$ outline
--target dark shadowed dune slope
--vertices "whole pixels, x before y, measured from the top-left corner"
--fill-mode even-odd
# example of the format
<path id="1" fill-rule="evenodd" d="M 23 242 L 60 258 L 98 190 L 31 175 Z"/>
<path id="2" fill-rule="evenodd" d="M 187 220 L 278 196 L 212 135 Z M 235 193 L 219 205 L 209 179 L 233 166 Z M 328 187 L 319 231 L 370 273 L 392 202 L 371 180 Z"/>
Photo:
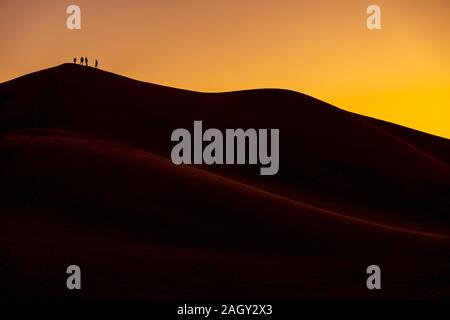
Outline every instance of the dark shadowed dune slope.
<path id="1" fill-rule="evenodd" d="M 201 93 L 144 83 L 96 69 L 67 64 L 18 78 L 0 85 L 0 286 L 5 297 L 146 298 L 166 299 L 183 298 L 450 298 L 450 166 L 450 144 L 448 140 L 382 121 L 347 112 L 303 94 L 287 90 L 265 89 L 220 93 Z M 280 128 L 280 170 L 276 176 L 259 176 L 259 166 L 176 166 L 170 161 L 171 131 L 181 127 L 192 130 L 193 120 L 202 120 L 205 128 Z M 65 267 L 77 263 L 86 271 L 85 286 L 78 294 L 65 289 Z M 383 269 L 383 291 L 367 291 L 365 267 L 378 263 Z"/>

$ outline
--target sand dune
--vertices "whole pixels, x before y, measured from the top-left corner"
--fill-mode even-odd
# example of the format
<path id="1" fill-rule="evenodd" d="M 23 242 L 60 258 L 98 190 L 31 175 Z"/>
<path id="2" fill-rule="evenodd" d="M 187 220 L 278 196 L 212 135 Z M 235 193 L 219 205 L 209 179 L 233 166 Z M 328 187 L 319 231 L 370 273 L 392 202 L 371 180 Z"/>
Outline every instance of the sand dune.
<path id="1" fill-rule="evenodd" d="M 121 298 L 261 298 L 284 299 L 309 298 L 440 298 L 449 296 L 450 200 L 450 144 L 448 140 L 378 120 L 347 112 L 300 93 L 285 90 L 265 89 L 223 93 L 200 93 L 144 83 L 99 70 L 75 65 L 62 65 L 0 84 L 0 147 L 1 163 L 0 258 L 2 294 L 6 297 Z M 211 128 L 280 128 L 280 172 L 275 176 L 260 176 L 258 166 L 174 166 L 170 160 L 170 134 L 175 128 L 191 126 L 194 120 L 201 120 Z M 65 266 L 78 263 L 88 273 L 84 290 L 75 294 L 65 289 Z M 382 292 L 368 291 L 365 286 L 365 267 L 378 263 L 385 272 Z"/>

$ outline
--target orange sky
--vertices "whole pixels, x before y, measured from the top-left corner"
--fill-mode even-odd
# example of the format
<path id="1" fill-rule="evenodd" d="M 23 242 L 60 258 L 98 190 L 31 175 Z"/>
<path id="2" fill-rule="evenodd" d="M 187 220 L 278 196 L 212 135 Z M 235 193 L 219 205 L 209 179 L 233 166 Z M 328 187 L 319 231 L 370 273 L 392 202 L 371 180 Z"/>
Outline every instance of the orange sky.
<path id="1" fill-rule="evenodd" d="M 223 91 L 267 87 L 288 88 L 308 94 L 348 110 L 386 120 L 445 137 L 450 138 L 450 1 L 446 0 L 411 1 L 401 0 L 379 1 L 227 0 L 134 0 L 124 1 L 102 0 L 74 0 L 68 1 L 46 0 L 0 1 L 0 82 L 34 71 L 72 60 L 74 56 L 89 56 L 91 62 L 98 57 L 101 68 L 140 80 L 200 91 Z M 374 2 L 382 8 L 382 30 L 371 31 L 366 28 L 366 7 Z M 82 12 L 82 30 L 66 30 L 66 7 L 71 4 L 80 5 Z"/>

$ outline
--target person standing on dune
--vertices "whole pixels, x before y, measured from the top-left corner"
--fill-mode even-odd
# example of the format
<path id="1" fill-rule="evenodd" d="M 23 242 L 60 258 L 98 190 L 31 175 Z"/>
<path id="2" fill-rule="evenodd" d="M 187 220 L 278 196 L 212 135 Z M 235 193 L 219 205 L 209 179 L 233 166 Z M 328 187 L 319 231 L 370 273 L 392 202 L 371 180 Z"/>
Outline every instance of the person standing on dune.
<path id="1" fill-rule="evenodd" d="M 84 62 L 84 58 L 82 56 L 80 60 L 81 61 L 80 63 L 82 66 Z"/>
<path id="2" fill-rule="evenodd" d="M 96 58 L 95 63 L 95 68 L 98 68 L 98 61 Z"/>
<path id="3" fill-rule="evenodd" d="M 88 58 L 86 56 L 85 59 L 86 66 L 88 66 Z"/>

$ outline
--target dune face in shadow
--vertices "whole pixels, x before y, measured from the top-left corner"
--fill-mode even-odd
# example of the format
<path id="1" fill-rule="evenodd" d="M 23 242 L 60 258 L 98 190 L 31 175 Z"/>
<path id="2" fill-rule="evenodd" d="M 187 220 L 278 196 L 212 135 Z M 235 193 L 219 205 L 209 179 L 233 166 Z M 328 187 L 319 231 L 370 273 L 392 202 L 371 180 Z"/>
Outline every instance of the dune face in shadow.
<path id="1" fill-rule="evenodd" d="M 144 83 L 95 69 L 72 65 L 62 65 L 0 84 L 0 285 L 2 298 L 141 298 L 164 299 L 197 298 L 215 299 L 386 298 L 450 298 L 450 141 L 378 120 L 347 112 L 300 93 L 274 89 L 221 93 L 199 93 Z M 280 128 L 280 168 L 275 176 L 260 176 L 258 165 L 208 166 L 175 166 L 170 159 L 173 129 L 191 127 L 195 119 L 215 128 Z M 69 291 L 66 287 L 66 267 L 72 264 L 80 265 L 83 273 L 82 291 Z M 367 290 L 365 269 L 372 264 L 380 265 L 382 272 L 382 290 Z"/>

